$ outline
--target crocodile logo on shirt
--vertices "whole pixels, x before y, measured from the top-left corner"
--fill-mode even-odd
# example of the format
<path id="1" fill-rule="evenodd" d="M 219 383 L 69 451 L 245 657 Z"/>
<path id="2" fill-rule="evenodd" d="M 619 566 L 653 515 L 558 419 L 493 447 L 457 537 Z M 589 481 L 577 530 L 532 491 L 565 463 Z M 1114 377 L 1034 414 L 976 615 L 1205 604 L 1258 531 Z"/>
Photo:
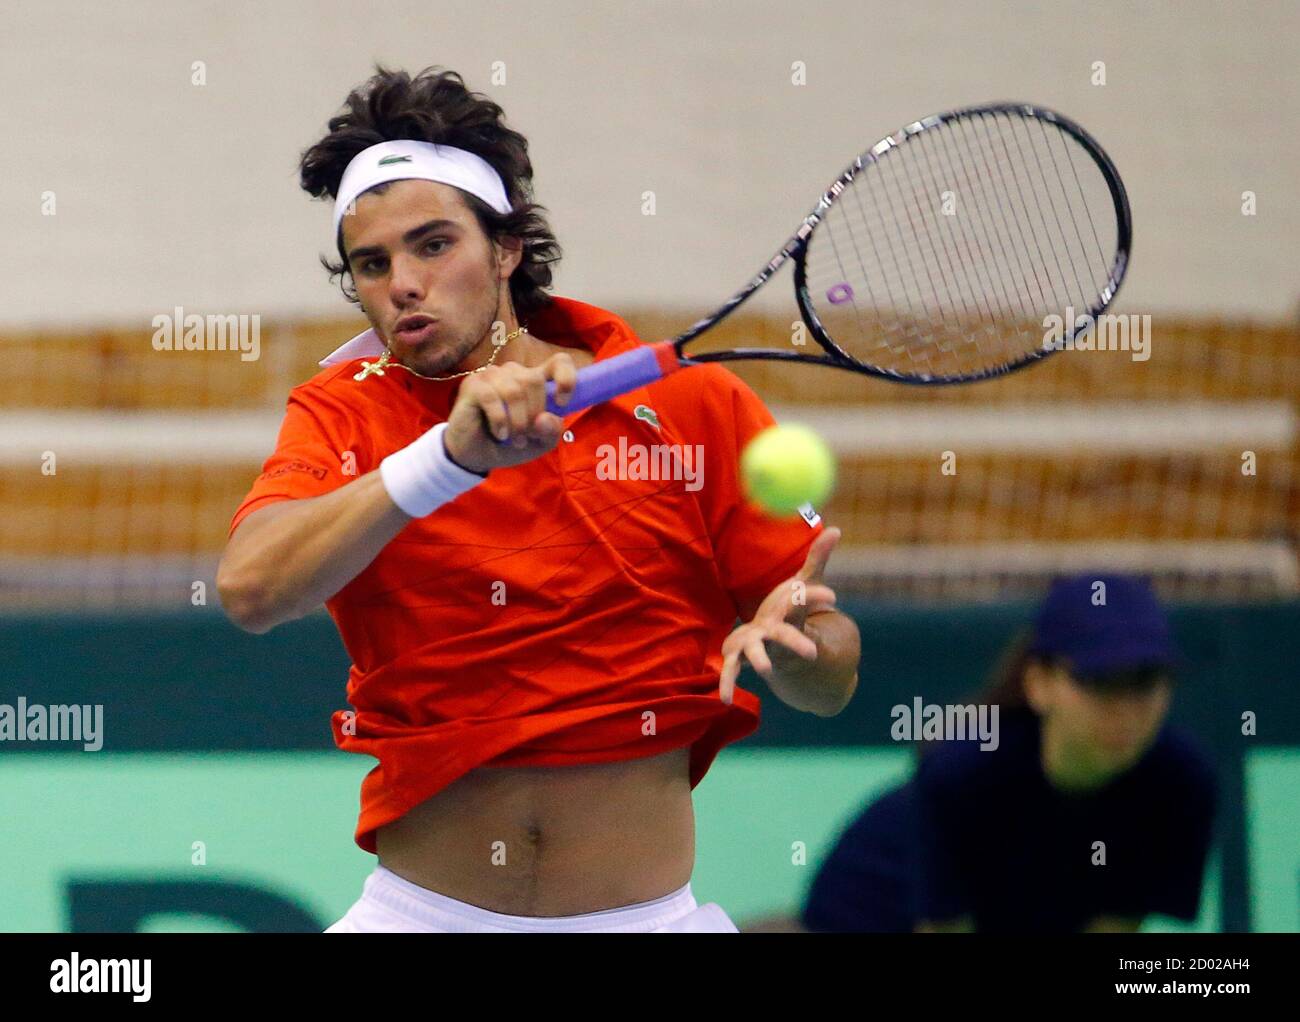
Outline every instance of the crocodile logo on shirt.
<path id="1" fill-rule="evenodd" d="M 642 403 L 634 408 L 634 417 L 639 420 L 646 421 L 656 429 L 660 429 L 660 425 L 655 411 Z"/>
<path id="2" fill-rule="evenodd" d="M 411 162 L 411 157 L 404 155 L 391 155 L 381 158 L 378 162 L 377 166 L 384 166 L 404 162 Z"/>

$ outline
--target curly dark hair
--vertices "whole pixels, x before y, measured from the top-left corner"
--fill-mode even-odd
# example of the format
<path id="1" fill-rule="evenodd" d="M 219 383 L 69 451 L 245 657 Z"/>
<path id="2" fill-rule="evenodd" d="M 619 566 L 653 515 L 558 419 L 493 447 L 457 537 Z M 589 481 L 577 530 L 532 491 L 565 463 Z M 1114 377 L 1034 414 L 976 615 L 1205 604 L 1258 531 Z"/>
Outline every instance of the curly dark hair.
<path id="1" fill-rule="evenodd" d="M 503 216 L 472 194 L 460 192 L 485 234 L 495 242 L 507 236 L 522 239 L 522 260 L 509 279 L 509 288 L 517 314 L 524 315 L 540 308 L 550 301 L 552 266 L 561 258 L 561 249 L 543 215 L 544 207 L 532 203 L 532 169 L 526 137 L 504 125 L 502 108 L 486 96 L 469 91 L 459 73 L 432 66 L 413 76 L 376 65 L 376 74 L 347 95 L 342 111 L 328 121 L 328 134 L 301 155 L 300 186 L 315 198 L 335 198 L 347 164 L 364 149 L 385 141 L 407 139 L 463 148 L 485 159 L 502 178 L 512 210 Z M 322 257 L 321 261 L 350 303 L 359 304 L 340 234 L 336 240 L 341 262 Z"/>

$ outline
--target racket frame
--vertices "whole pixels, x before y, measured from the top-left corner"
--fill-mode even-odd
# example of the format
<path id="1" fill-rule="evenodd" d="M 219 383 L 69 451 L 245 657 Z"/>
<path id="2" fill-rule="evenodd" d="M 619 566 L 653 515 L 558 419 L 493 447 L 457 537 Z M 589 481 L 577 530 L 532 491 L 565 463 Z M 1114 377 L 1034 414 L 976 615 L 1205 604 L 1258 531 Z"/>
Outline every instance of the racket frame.
<path id="1" fill-rule="evenodd" d="M 812 233 L 838 198 L 861 172 L 913 137 L 949 122 L 983 115 L 1010 114 L 1039 119 L 1056 126 L 1076 140 L 1099 167 L 1109 190 L 1117 217 L 1116 251 L 1107 282 L 1085 314 L 1091 319 L 1101 314 L 1113 301 L 1127 272 L 1132 244 L 1131 210 L 1122 181 L 1110 157 L 1086 130 L 1069 118 L 1038 104 L 1007 101 L 957 108 L 910 123 L 860 154 L 826 190 L 798 228 L 757 275 L 709 315 L 669 342 L 683 366 L 743 359 L 756 359 L 828 365 L 912 385 L 951 385 L 995 378 L 1035 363 L 1062 348 L 1078 333 L 1079 327 L 1073 324 L 1059 345 L 1031 350 L 1018 360 L 970 374 L 948 375 L 911 375 L 856 361 L 834 342 L 816 314 L 807 285 L 805 260 Z M 687 343 L 725 319 L 767 282 L 790 259 L 794 260 L 794 287 L 801 318 L 825 353 L 825 357 L 770 348 L 738 348 L 687 356 L 682 350 Z"/>

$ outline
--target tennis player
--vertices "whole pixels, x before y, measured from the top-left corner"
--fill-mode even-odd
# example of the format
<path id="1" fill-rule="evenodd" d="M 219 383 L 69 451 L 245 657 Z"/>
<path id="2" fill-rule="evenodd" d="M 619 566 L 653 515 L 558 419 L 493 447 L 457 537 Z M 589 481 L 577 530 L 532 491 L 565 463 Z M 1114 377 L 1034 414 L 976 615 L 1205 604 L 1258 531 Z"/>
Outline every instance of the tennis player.
<path id="1" fill-rule="evenodd" d="M 743 659 L 791 707 L 827 717 L 841 711 L 856 687 L 860 637 L 821 578 L 840 530 L 825 527 L 814 509 L 787 520 L 768 518 L 743 500 L 737 476 L 739 451 L 773 419 L 749 387 L 717 364 L 694 368 L 563 419 L 545 411 L 545 383 L 554 380 L 561 404 L 572 392 L 577 371 L 640 343 L 623 321 L 603 309 L 546 293 L 560 248 L 531 196 L 532 169 L 524 137 L 504 125 L 500 107 L 437 68 L 412 76 L 378 68 L 301 159 L 302 188 L 333 201 L 339 263 L 326 263 L 371 326 L 322 361 L 323 370 L 291 392 L 276 449 L 235 515 L 217 579 L 223 606 L 241 628 L 260 633 L 326 604 L 352 660 L 346 709 L 331 719 L 337 745 L 379 761 L 363 782 L 356 842 L 379 859 L 359 901 L 327 932 L 568 931 L 737 932 L 722 908 L 693 898 L 694 820 L 691 793 L 723 746 L 756 730 L 760 701 L 735 683 Z"/>

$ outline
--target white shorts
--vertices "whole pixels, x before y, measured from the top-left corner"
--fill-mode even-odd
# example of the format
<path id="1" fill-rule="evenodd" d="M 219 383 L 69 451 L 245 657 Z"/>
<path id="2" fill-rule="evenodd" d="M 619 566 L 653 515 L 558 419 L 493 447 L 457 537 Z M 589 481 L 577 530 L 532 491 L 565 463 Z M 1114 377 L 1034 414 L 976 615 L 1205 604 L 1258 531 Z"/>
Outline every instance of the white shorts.
<path id="1" fill-rule="evenodd" d="M 679 932 L 738 933 L 738 929 L 717 903 L 697 905 L 688 884 L 675 892 L 650 901 L 588 914 L 553 917 L 514 916 L 489 911 L 445 896 L 414 884 L 379 865 L 365 881 L 361 898 L 325 933 L 363 933 L 386 932 L 428 933 L 467 932 Z"/>

